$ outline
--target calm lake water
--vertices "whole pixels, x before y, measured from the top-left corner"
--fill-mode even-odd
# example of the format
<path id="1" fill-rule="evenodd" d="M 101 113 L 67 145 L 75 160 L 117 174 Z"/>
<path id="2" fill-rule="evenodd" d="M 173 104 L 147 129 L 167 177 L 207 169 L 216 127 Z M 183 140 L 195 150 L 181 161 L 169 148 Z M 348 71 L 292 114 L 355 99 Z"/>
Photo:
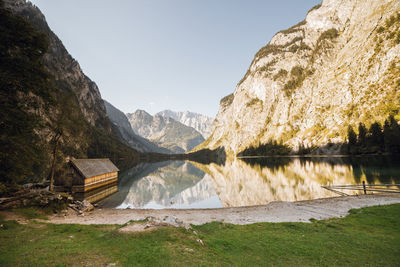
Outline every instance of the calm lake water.
<path id="1" fill-rule="evenodd" d="M 172 208 L 178 209 L 187 208 L 212 208 L 245 206 L 266 204 L 272 201 L 295 201 L 329 197 L 338 195 L 320 187 L 324 185 L 340 185 L 359 184 L 365 181 L 369 184 L 387 184 L 400 183 L 400 158 L 396 157 L 370 156 L 372 157 L 338 158 L 264 158 L 228 161 L 223 165 L 212 164 L 206 165 L 181 161 L 175 161 L 141 164 L 120 174 L 117 192 L 99 202 L 102 207 L 123 209 L 130 208 L 149 208 L 153 209 Z M 343 191 L 350 194 L 357 192 Z"/>

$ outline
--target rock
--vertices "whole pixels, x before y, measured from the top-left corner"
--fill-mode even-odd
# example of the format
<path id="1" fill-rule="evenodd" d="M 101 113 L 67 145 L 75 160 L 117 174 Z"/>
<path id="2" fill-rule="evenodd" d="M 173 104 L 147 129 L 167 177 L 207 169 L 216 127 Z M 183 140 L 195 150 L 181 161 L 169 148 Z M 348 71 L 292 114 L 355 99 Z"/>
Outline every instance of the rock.
<path id="1" fill-rule="evenodd" d="M 195 240 L 202 246 L 204 246 L 204 242 L 200 239 Z"/>
<path id="2" fill-rule="evenodd" d="M 89 212 L 93 210 L 94 210 L 94 206 L 89 202 L 85 200 L 81 201 L 74 201 L 74 203 L 69 204 L 69 208 L 70 207 L 75 210 L 81 213 L 85 212 Z"/>
<path id="3" fill-rule="evenodd" d="M 89 212 L 94 210 L 94 206 L 89 202 L 85 200 L 83 201 L 75 201 L 71 203 L 68 204 L 68 207 L 72 209 L 80 214 L 84 214 L 84 212 Z"/>
<path id="4" fill-rule="evenodd" d="M 174 216 L 166 216 L 162 219 L 157 218 L 150 216 L 145 218 L 148 221 L 149 225 L 157 226 L 162 225 L 168 225 L 176 227 L 183 227 L 188 230 L 192 229 L 190 225 L 190 224 L 185 223 Z"/>
<path id="5" fill-rule="evenodd" d="M 82 206 L 81 210 L 84 212 L 88 212 L 94 210 L 94 206 L 89 202 L 85 200 L 82 203 L 83 206 Z"/>
<path id="6" fill-rule="evenodd" d="M 179 219 L 174 216 L 165 216 L 162 221 L 164 223 L 177 227 L 181 227 L 183 224 L 183 222 L 179 220 Z"/>
<path id="7" fill-rule="evenodd" d="M 392 16 L 396 16 L 400 11 L 400 0 L 362 0 L 349 0 L 345 1 L 323 0 L 321 7 L 314 9 L 307 14 L 305 20 L 292 28 L 277 33 L 268 44 L 257 53 L 249 68 L 248 72 L 236 88 L 233 94 L 221 100 L 218 114 L 213 124 L 212 134 L 209 140 L 195 149 L 224 147 L 228 154 L 237 154 L 250 146 L 266 143 L 270 140 L 283 141 L 286 146 L 296 150 L 301 143 L 305 146 L 322 146 L 332 143 L 339 144 L 346 140 L 348 125 L 356 126 L 359 122 L 370 123 L 377 121 L 381 123 L 391 112 L 386 106 L 400 107 L 400 92 L 399 88 L 400 68 L 400 44 L 387 37 L 396 35 L 398 30 L 398 22 L 389 27 L 385 22 Z M 339 153 L 340 144 L 321 149 L 320 154 Z M 383 29 L 382 33 L 376 29 Z"/>
<path id="8" fill-rule="evenodd" d="M 194 250 L 190 248 L 185 248 L 185 251 L 192 252 L 194 252 Z"/>
<path id="9" fill-rule="evenodd" d="M 191 225 L 187 223 L 183 223 L 184 228 L 187 230 L 191 230 L 192 229 Z"/>

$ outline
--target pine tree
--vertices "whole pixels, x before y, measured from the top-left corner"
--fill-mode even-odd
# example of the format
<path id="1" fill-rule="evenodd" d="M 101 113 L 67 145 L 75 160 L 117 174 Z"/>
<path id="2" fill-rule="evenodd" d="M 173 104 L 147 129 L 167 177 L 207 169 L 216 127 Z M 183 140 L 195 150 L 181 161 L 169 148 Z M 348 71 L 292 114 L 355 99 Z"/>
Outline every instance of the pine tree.
<path id="1" fill-rule="evenodd" d="M 384 149 L 384 134 L 383 134 L 381 125 L 377 122 L 374 122 L 369 129 L 368 134 L 368 142 L 367 142 L 369 147 L 379 147 L 380 151 Z"/>
<path id="2" fill-rule="evenodd" d="M 366 140 L 367 130 L 364 124 L 363 123 L 359 123 L 358 130 L 358 137 L 357 142 L 359 146 L 364 147 L 366 146 Z"/>
<path id="3" fill-rule="evenodd" d="M 348 137 L 347 152 L 347 153 L 352 154 L 356 152 L 357 140 L 357 136 L 352 127 L 353 126 L 348 126 L 347 137 Z"/>
<path id="4" fill-rule="evenodd" d="M 392 114 L 387 120 L 385 120 L 383 132 L 384 137 L 384 141 L 385 151 L 391 153 L 400 153 L 400 127 L 397 122 Z"/>

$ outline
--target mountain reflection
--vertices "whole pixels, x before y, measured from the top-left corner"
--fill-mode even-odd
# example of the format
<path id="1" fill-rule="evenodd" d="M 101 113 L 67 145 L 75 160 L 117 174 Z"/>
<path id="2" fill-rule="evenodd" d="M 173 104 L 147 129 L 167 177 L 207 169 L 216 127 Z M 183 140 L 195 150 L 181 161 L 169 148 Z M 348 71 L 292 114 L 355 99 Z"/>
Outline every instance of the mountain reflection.
<path id="1" fill-rule="evenodd" d="M 179 161 L 140 164 L 121 174 L 117 192 L 106 199 L 101 201 L 100 206 L 111 208 L 209 208 L 247 206 L 267 204 L 272 201 L 297 201 L 338 196 L 338 195 L 321 187 L 323 185 L 340 185 L 359 184 L 365 180 L 368 184 L 391 183 L 399 183 L 400 177 L 400 159 L 393 157 L 376 157 L 342 158 L 274 158 L 240 159 L 226 160 L 225 165 L 192 163 Z M 361 192 L 342 191 L 348 194 L 353 194 Z"/>
<path id="2" fill-rule="evenodd" d="M 135 167 L 120 175 L 119 191 L 115 194 L 101 203 L 102 207 L 129 208 L 190 208 L 197 207 L 201 208 L 205 205 L 211 207 L 221 207 L 221 203 L 215 193 L 212 180 L 204 177 L 205 173 L 188 162 L 177 161 L 166 162 L 151 164 L 146 163 Z"/>
<path id="3" fill-rule="evenodd" d="M 374 157 L 366 158 L 318 158 L 314 159 L 302 158 L 278 158 L 246 159 L 246 162 L 239 159 L 226 162 L 225 166 L 219 166 L 214 164 L 206 165 L 195 164 L 210 175 L 215 183 L 215 189 L 224 207 L 246 206 L 267 204 L 272 201 L 296 201 L 339 196 L 334 193 L 322 188 L 321 185 L 340 185 L 357 184 L 364 180 L 370 183 L 394 183 L 399 180 L 400 169 L 399 160 L 395 158 Z M 359 192 L 347 192 L 349 194 L 354 194 Z"/>

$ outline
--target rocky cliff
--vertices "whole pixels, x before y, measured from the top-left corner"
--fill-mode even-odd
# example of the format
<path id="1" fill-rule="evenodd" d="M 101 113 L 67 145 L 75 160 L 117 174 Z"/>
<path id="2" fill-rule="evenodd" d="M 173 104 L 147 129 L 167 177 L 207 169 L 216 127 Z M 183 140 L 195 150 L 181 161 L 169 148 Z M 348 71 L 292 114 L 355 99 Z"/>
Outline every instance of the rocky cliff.
<path id="1" fill-rule="evenodd" d="M 192 112 L 187 111 L 183 112 L 177 112 L 169 110 L 166 110 L 159 112 L 155 115 L 158 115 L 171 118 L 185 125 L 193 128 L 197 131 L 200 132 L 205 139 L 209 137 L 210 136 L 213 119 L 210 117 L 200 114 Z"/>
<path id="2" fill-rule="evenodd" d="M 143 152 L 169 153 L 171 153 L 170 151 L 164 148 L 160 147 L 146 139 L 134 133 L 126 115 L 121 111 L 108 102 L 104 101 L 108 117 L 112 123 L 116 126 L 121 136 L 130 146 L 138 151 Z"/>
<path id="3" fill-rule="evenodd" d="M 38 8 L 24 0 L 0 0 L 0 97 L 1 101 L 0 120 L 1 129 L 0 136 L 0 145 L 3 151 L 0 155 L 1 177 L 0 183 L 20 183 L 30 181 L 42 181 L 48 178 L 54 155 L 56 170 L 65 162 L 68 157 L 108 157 L 121 167 L 131 161 L 138 159 L 140 153 L 121 142 L 118 132 L 107 117 L 105 107 L 99 91 L 95 83 L 85 76 L 76 60 L 71 57 L 59 39 L 49 28 L 43 15 Z"/>
<path id="4" fill-rule="evenodd" d="M 139 135 L 150 140 L 160 146 L 168 149 L 175 153 L 183 153 L 190 150 L 205 140 L 202 135 L 193 128 L 185 125 L 169 117 L 165 117 L 158 115 L 153 116 L 142 110 L 137 110 L 136 112 L 127 114 L 127 116 L 134 132 Z"/>
<path id="5" fill-rule="evenodd" d="M 25 17 L 47 36 L 49 42 L 48 51 L 43 57 L 43 62 L 46 69 L 50 72 L 58 86 L 63 90 L 72 91 L 76 96 L 81 110 L 87 121 L 92 125 L 104 128 L 104 119 L 106 116 L 106 110 L 97 85 L 86 76 L 81 69 L 79 64 L 68 52 L 65 48 L 62 42 L 51 30 L 47 24 L 45 17 L 37 7 L 24 0 L 4 0 L 6 7 L 10 9 L 14 13 Z"/>
<path id="6" fill-rule="evenodd" d="M 242 80 L 238 83 L 234 93 L 221 100 L 218 114 L 214 122 L 211 137 L 196 149 L 224 146 L 226 151 L 235 154 L 249 147 L 274 140 L 295 149 L 300 145 L 309 146 L 322 146 L 328 143 L 343 143 L 346 138 L 346 130 L 349 125 L 354 126 L 361 122 L 368 126 L 377 121 L 381 123 L 391 114 L 400 121 L 400 1 L 394 0 L 345 0 L 324 0 L 321 4 L 310 10 L 303 21 L 288 29 L 278 32 L 267 45 L 259 50 Z"/>

